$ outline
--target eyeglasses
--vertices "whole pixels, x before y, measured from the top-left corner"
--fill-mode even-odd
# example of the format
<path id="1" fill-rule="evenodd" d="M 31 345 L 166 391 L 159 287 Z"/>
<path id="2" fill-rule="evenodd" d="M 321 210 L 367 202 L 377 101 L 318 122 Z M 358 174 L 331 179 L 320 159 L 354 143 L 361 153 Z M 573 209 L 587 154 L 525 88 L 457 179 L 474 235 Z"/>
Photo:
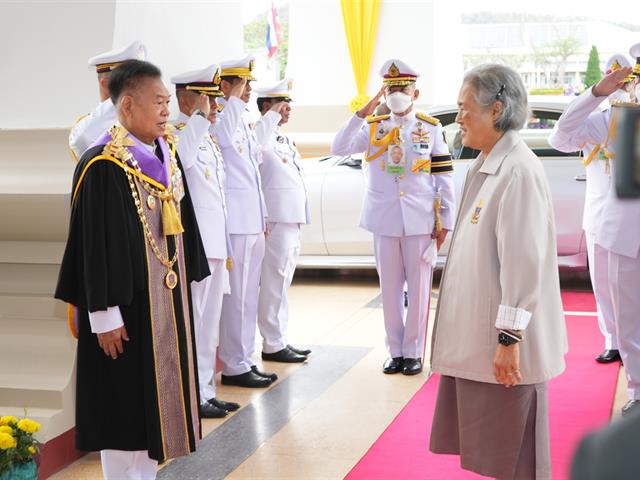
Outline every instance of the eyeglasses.
<path id="1" fill-rule="evenodd" d="M 506 85 L 504 84 L 502 84 L 499 90 L 496 95 L 496 100 L 500 100 L 501 98 L 501 97 L 506 89 Z"/>

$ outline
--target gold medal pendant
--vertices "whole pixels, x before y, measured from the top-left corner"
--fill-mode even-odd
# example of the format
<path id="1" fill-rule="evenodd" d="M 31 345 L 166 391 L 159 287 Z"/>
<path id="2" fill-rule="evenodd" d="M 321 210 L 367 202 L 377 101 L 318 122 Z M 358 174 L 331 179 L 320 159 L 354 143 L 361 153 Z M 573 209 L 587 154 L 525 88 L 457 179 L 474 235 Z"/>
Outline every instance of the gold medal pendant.
<path id="1" fill-rule="evenodd" d="M 165 277 L 164 282 L 165 280 L 165 285 L 171 290 L 172 290 L 177 286 L 178 282 L 178 277 L 176 273 L 176 272 L 171 269 L 169 269 L 166 276 Z"/>
<path id="2" fill-rule="evenodd" d="M 151 195 L 150 194 L 147 198 L 147 205 L 150 210 L 152 210 L 154 209 L 156 204 L 155 197 L 154 197 Z"/>

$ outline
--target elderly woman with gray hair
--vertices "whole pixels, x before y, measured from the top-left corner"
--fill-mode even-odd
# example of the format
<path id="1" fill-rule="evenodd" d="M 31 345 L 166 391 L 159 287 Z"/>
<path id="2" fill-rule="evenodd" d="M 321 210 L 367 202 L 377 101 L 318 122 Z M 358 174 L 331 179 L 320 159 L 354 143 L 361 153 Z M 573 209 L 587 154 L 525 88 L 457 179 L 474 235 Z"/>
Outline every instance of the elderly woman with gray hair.
<path id="1" fill-rule="evenodd" d="M 563 372 L 567 343 L 559 283 L 554 218 L 550 189 L 541 163 L 517 133 L 528 117 L 527 93 L 519 75 L 508 67 L 490 64 L 474 68 L 465 75 L 458 99 L 459 112 L 456 121 L 460 126 L 463 145 L 481 152 L 468 171 L 451 246 L 442 280 L 432 342 L 432 369 L 441 375 L 429 449 L 435 453 L 460 455 L 462 468 L 500 479 L 551 479 L 548 416 L 547 381 Z"/>

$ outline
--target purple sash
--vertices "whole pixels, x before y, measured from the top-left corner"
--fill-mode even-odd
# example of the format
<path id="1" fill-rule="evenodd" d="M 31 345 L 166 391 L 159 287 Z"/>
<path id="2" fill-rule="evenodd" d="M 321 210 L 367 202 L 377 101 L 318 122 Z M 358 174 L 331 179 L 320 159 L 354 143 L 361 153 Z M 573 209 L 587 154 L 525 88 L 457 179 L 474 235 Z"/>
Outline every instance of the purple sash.
<path id="1" fill-rule="evenodd" d="M 128 133 L 128 137 L 135 142 L 134 146 L 127 147 L 138 163 L 143 173 L 147 176 L 164 185 L 165 187 L 169 185 L 169 172 L 170 154 L 168 145 L 163 137 L 158 137 L 156 140 L 160 147 L 164 163 L 153 153 L 143 143 L 130 133 Z M 110 133 L 107 131 L 91 146 L 106 145 L 112 138 Z"/>

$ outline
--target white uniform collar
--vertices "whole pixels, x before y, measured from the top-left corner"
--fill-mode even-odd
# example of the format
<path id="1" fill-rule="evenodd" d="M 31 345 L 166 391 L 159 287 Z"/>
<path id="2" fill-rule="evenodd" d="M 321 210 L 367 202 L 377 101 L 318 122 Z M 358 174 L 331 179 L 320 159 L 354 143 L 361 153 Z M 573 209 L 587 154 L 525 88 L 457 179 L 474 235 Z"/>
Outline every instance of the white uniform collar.
<path id="1" fill-rule="evenodd" d="M 177 118 L 175 123 L 186 123 L 189 121 L 190 117 L 185 114 L 181 111 L 180 111 Z"/>
<path id="2" fill-rule="evenodd" d="M 391 113 L 391 117 L 390 117 L 393 122 L 397 124 L 406 124 L 410 122 L 411 120 L 415 115 L 415 109 L 412 109 L 410 112 L 402 116 Z"/>

